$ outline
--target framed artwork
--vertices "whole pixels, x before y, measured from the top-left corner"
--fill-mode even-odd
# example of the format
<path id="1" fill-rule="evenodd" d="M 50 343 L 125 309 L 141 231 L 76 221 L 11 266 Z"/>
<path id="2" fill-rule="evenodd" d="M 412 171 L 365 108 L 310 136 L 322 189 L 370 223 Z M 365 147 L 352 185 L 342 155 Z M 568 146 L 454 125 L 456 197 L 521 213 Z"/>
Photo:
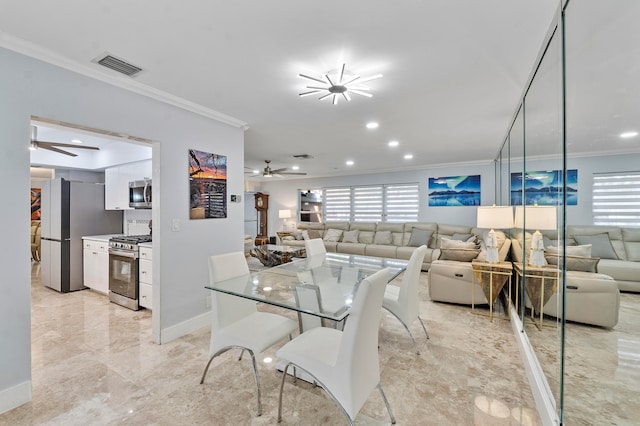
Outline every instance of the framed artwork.
<path id="1" fill-rule="evenodd" d="M 31 208 L 31 220 L 41 220 L 41 209 L 40 211 L 41 203 L 41 188 L 31 188 L 30 192 Z"/>
<path id="2" fill-rule="evenodd" d="M 189 149 L 189 165 L 190 197 L 189 201 L 190 211 L 190 219 L 223 218 L 227 218 L 227 157 L 225 156 Z"/>
<path id="3" fill-rule="evenodd" d="M 525 194 L 524 201 L 524 205 L 561 205 L 563 201 L 562 197 L 563 175 L 561 170 L 554 170 L 550 171 L 541 171 L 525 172 L 524 181 L 522 172 L 511 173 L 511 205 L 523 205 L 523 189 Z M 577 205 L 578 195 L 578 173 L 577 169 L 567 170 L 567 205 Z"/>
<path id="4" fill-rule="evenodd" d="M 468 175 L 466 176 L 458 176 L 429 178 L 428 187 L 428 206 L 479 206 L 481 197 L 480 188 L 480 175 Z"/>

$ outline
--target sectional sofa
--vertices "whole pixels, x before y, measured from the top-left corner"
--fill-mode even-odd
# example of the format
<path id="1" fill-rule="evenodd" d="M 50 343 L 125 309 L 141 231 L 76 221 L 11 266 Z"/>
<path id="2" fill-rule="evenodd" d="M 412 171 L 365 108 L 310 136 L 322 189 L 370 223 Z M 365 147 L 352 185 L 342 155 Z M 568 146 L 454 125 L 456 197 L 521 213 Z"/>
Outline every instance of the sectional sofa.
<path id="1" fill-rule="evenodd" d="M 322 238 L 328 252 L 333 252 L 402 259 L 409 260 L 414 250 L 424 243 L 428 248 L 422 266 L 422 270 L 427 271 L 431 265 L 440 255 L 440 248 L 442 237 L 449 238 L 461 238 L 465 236 L 478 235 L 484 231 L 470 226 L 439 224 L 430 222 L 385 223 L 377 222 L 336 222 L 320 223 L 300 222 L 292 235 L 283 237 L 282 244 L 293 246 L 304 246 L 304 236 L 311 238 Z M 427 242 L 423 239 L 428 236 Z"/>

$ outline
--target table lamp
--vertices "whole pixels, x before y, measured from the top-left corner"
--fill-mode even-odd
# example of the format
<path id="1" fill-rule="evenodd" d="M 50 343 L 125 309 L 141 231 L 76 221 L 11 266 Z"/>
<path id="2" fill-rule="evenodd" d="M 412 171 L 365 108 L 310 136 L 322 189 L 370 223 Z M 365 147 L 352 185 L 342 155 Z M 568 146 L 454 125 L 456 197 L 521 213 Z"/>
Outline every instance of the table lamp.
<path id="1" fill-rule="evenodd" d="M 284 210 L 279 210 L 279 217 L 280 219 L 284 219 L 283 226 L 283 231 L 285 231 L 286 224 L 287 218 L 288 220 L 291 216 L 291 211 L 288 209 L 282 209 Z"/>
<path id="2" fill-rule="evenodd" d="M 516 206 L 515 217 L 515 227 L 520 228 L 524 230 L 529 229 L 536 229 L 532 236 L 531 249 L 529 264 L 535 266 L 544 266 L 546 263 L 544 256 L 544 246 L 543 237 L 539 230 L 553 230 L 557 229 L 556 206 L 542 206 L 535 205 L 531 206 Z"/>
<path id="3" fill-rule="evenodd" d="M 485 242 L 487 249 L 487 256 L 486 261 L 490 263 L 497 263 L 499 259 L 498 247 L 496 234 L 493 228 L 504 229 L 509 229 L 513 227 L 513 210 L 511 206 L 494 206 L 480 206 L 477 210 L 477 227 L 481 228 L 490 229 L 487 235 Z"/>

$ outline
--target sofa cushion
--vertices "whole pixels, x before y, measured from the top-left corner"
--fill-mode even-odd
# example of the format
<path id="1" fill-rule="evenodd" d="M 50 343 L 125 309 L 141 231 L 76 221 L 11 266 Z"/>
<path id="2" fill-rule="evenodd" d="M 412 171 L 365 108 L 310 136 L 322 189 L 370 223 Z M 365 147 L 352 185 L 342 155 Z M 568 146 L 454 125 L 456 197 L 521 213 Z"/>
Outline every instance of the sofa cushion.
<path id="1" fill-rule="evenodd" d="M 597 258 L 566 255 L 566 267 L 567 271 L 577 271 L 597 273 L 598 271 L 598 264 L 601 258 Z M 546 260 L 549 265 L 558 265 L 561 261 L 561 256 L 557 254 L 552 255 L 548 254 L 544 256 Z"/>
<path id="2" fill-rule="evenodd" d="M 471 249 L 459 248 L 455 249 L 441 248 L 440 253 L 438 260 L 451 260 L 463 262 L 470 262 L 477 257 L 480 253 L 480 249 Z"/>
<path id="3" fill-rule="evenodd" d="M 326 242 L 339 242 L 342 236 L 343 232 L 343 230 L 339 229 L 330 228 L 325 231 L 325 233 L 322 239 Z"/>
<path id="4" fill-rule="evenodd" d="M 592 256 L 606 259 L 619 259 L 613 248 L 607 232 L 595 235 L 574 235 L 573 238 L 578 244 L 583 245 L 592 244 L 591 254 Z"/>
<path id="5" fill-rule="evenodd" d="M 392 244 L 393 240 L 392 238 L 391 231 L 376 231 L 373 242 L 374 244 L 383 245 L 388 245 Z"/>
<path id="6" fill-rule="evenodd" d="M 601 259 L 598 266 L 599 273 L 608 275 L 619 281 L 629 281 L 638 282 L 640 279 L 640 262 L 633 262 L 620 260 L 606 259 Z M 637 289 L 633 291 L 638 291 Z"/>
<path id="7" fill-rule="evenodd" d="M 477 249 L 478 245 L 473 241 L 468 242 L 466 241 L 455 240 L 443 237 L 441 241 L 441 249 Z"/>
<path id="8" fill-rule="evenodd" d="M 347 243 L 358 243 L 358 236 L 360 231 L 356 229 L 355 230 L 345 231 L 344 230 L 343 235 L 342 242 Z"/>
<path id="9" fill-rule="evenodd" d="M 422 245 L 429 245 L 431 238 L 433 234 L 433 231 L 416 228 L 413 228 L 411 232 L 411 236 L 407 245 L 413 247 L 419 247 Z"/>
<path id="10" fill-rule="evenodd" d="M 587 245 L 569 246 L 566 247 L 566 256 L 592 257 L 592 248 L 591 244 L 585 244 Z M 562 248 L 555 246 L 550 246 L 545 248 L 545 255 L 557 255 L 562 254 Z"/>
<path id="11" fill-rule="evenodd" d="M 368 244 L 365 248 L 365 255 L 369 256 L 373 256 L 391 258 L 396 258 L 396 251 L 397 247 L 392 245 L 384 245 Z"/>
<path id="12" fill-rule="evenodd" d="M 629 261 L 640 262 L 640 228 L 623 228 L 622 232 L 626 254 Z"/>
<path id="13" fill-rule="evenodd" d="M 359 243 L 368 244 L 373 244 L 375 232 L 371 231 L 360 231 L 358 235 L 358 241 Z"/>
<path id="14" fill-rule="evenodd" d="M 367 246 L 367 244 L 358 243 L 338 242 L 337 245 L 337 252 L 342 253 L 348 254 L 365 255 L 365 249 Z"/>

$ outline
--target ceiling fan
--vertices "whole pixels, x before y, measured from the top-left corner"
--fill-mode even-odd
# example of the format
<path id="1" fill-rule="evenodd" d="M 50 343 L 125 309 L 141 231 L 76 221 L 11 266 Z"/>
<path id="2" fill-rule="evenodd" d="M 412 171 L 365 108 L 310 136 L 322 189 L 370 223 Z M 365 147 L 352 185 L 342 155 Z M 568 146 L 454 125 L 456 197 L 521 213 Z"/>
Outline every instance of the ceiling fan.
<path id="1" fill-rule="evenodd" d="M 62 147 L 78 149 L 82 149 L 99 150 L 99 147 L 85 146 L 76 144 L 72 144 L 56 142 L 39 141 L 37 137 L 37 126 L 31 126 L 31 139 L 29 149 L 34 150 L 40 148 L 48 150 L 70 156 L 75 157 L 78 155 L 71 152 L 57 148 Z"/>
<path id="2" fill-rule="evenodd" d="M 290 169 L 288 168 L 271 169 L 270 164 L 272 160 L 265 160 L 266 166 L 263 170 L 262 175 L 264 177 L 269 177 L 283 175 L 305 175 L 308 173 L 301 172 L 297 172 L 287 171 Z M 255 174 L 251 177 L 259 176 L 259 174 Z"/>

